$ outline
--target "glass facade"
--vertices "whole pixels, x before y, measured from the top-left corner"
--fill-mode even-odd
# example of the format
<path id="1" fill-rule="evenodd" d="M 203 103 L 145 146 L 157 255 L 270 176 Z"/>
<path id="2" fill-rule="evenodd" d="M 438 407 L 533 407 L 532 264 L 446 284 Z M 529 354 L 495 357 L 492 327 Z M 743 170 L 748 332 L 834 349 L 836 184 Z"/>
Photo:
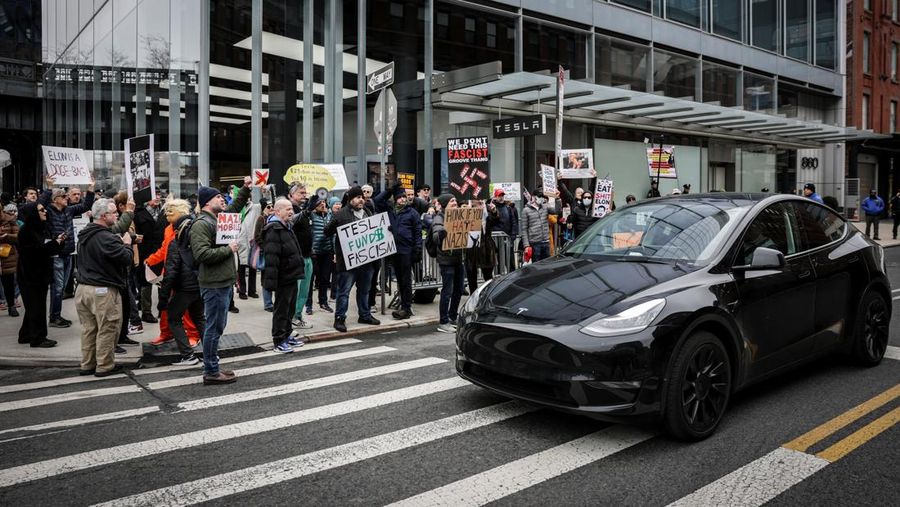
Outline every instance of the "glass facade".
<path id="1" fill-rule="evenodd" d="M 667 19 L 675 21 L 699 28 L 701 24 L 701 4 L 706 2 L 699 0 L 666 0 L 665 14 Z"/>
<path id="2" fill-rule="evenodd" d="M 718 102 L 721 106 L 732 107 L 737 105 L 739 70 L 722 65 L 715 64 L 707 62 L 703 62 L 703 82 L 702 86 L 703 92 L 702 102 Z"/>
<path id="3" fill-rule="evenodd" d="M 650 66 L 651 50 L 646 44 L 634 43 L 624 40 L 601 35 L 596 35 L 596 83 L 612 86 L 628 86 L 631 90 L 640 91 L 649 91 L 648 83 Z"/>
<path id="4" fill-rule="evenodd" d="M 743 93 L 744 109 L 749 111 L 770 112 L 774 111 L 775 101 L 774 93 L 775 79 L 764 76 L 745 72 L 743 76 Z"/>
<path id="5" fill-rule="evenodd" d="M 736 40 L 741 40 L 742 36 L 743 6 L 742 2 L 731 0 L 712 0 L 711 12 L 713 33 Z"/>
<path id="6" fill-rule="evenodd" d="M 699 60 L 694 58 L 660 50 L 654 50 L 654 91 L 662 91 L 665 96 L 697 100 Z"/>
<path id="7" fill-rule="evenodd" d="M 809 45 L 809 35 L 810 25 L 809 6 L 806 1 L 795 1 L 785 3 L 785 54 L 790 57 L 805 61 L 809 59 L 810 54 Z"/>
<path id="8" fill-rule="evenodd" d="M 771 51 L 777 52 L 780 48 L 779 1 L 777 0 L 750 0 L 751 25 L 751 42 L 754 46 Z"/>

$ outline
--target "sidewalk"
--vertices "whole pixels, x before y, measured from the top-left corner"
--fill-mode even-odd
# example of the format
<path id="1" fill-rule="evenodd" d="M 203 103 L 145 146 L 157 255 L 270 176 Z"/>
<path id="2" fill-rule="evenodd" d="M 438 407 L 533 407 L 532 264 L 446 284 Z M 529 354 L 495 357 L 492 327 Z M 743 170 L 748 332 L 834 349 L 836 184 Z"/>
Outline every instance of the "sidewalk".
<path id="1" fill-rule="evenodd" d="M 876 242 L 883 247 L 894 247 L 900 245 L 900 239 L 892 239 L 893 218 L 890 217 L 879 221 L 879 227 L 878 236 L 880 240 Z M 862 232 L 865 233 L 865 220 L 857 222 L 851 222 L 854 226 Z"/>
<path id="2" fill-rule="evenodd" d="M 49 328 L 48 338 L 58 341 L 57 346 L 49 349 L 32 348 L 28 345 L 18 344 L 17 339 L 22 317 L 10 318 L 6 312 L 0 313 L 0 366 L 39 366 L 76 367 L 80 365 L 80 327 L 74 307 L 74 299 L 63 300 L 62 316 L 73 321 L 73 325 L 68 329 Z M 413 327 L 431 325 L 436 326 L 438 322 L 438 297 L 429 305 L 413 304 L 414 316 L 409 319 L 398 321 L 391 316 L 391 309 L 387 307 L 385 316 L 380 313 L 380 296 L 377 300 L 379 311 L 372 314 L 382 322 L 377 326 L 358 324 L 354 289 L 351 293 L 347 321 L 348 333 L 339 333 L 332 328 L 334 314 L 320 310 L 314 303 L 314 314 L 303 317 L 313 324 L 313 329 L 298 330 L 305 341 L 316 341 L 337 338 L 357 337 L 371 333 L 380 333 Z M 219 348 L 223 351 L 222 342 L 228 341 L 239 344 L 240 352 L 271 350 L 273 346 L 271 335 L 272 314 L 263 310 L 262 298 L 241 300 L 235 296 L 235 303 L 241 312 L 237 314 L 229 313 L 228 322 Z M 143 357 L 146 362 L 167 364 L 176 358 L 170 355 L 174 347 L 171 343 L 158 347 L 149 346 L 149 342 L 159 335 L 159 325 L 143 323 L 144 333 L 130 336 L 134 340 L 141 342 L 143 346 L 124 346 L 128 354 L 116 354 L 116 362 L 124 364 L 137 364 Z M 386 305 L 390 304 L 392 294 L 385 295 Z M 332 300 L 329 306 L 336 306 Z"/>

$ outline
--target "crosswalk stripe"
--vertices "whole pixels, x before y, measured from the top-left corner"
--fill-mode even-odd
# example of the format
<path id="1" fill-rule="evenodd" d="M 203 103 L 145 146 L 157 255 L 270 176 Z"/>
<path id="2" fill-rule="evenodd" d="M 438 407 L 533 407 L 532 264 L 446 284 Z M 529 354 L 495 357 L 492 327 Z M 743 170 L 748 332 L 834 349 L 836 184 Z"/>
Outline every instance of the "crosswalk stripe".
<path id="1" fill-rule="evenodd" d="M 394 348 L 382 346 L 331 354 L 280 362 L 235 370 L 235 374 L 240 377 L 285 370 L 299 367 L 379 354 L 394 351 Z M 154 390 L 198 384 L 203 380 L 201 374 L 193 376 L 152 382 L 147 385 L 148 389 Z"/>
<path id="2" fill-rule="evenodd" d="M 0 488 L 21 484 L 73 472 L 227 440 L 274 431 L 383 406 L 463 387 L 470 387 L 471 384 L 457 377 L 426 383 L 294 412 L 175 435 L 99 449 L 22 465 L 0 470 Z"/>
<path id="3" fill-rule="evenodd" d="M 888 346 L 884 357 L 890 359 L 896 360 L 900 360 L 900 347 L 892 346 Z"/>
<path id="4" fill-rule="evenodd" d="M 180 410 L 191 411 L 268 398 L 359 380 L 367 378 L 439 364 L 446 363 L 444 359 L 429 357 L 416 360 L 360 370 L 351 372 L 275 386 L 249 391 L 215 397 L 199 399 L 181 403 L 177 405 Z"/>
<path id="5" fill-rule="evenodd" d="M 655 435 L 633 427 L 623 426 L 613 426 L 532 455 L 392 504 L 393 507 L 408 507 L 450 505 L 480 506 L 495 501 L 614 454 L 651 438 Z"/>
<path id="6" fill-rule="evenodd" d="M 66 393 L 42 397 L 24 399 L 0 403 L 0 412 L 29 408 L 59 403 L 76 400 L 80 400 L 97 397 L 128 393 L 142 392 L 141 388 L 135 385 L 129 385 L 125 386 Z"/>
<path id="7" fill-rule="evenodd" d="M 380 435 L 321 450 L 173 486 L 158 489 L 111 501 L 97 506 L 180 505 L 190 505 L 224 497 L 362 461 L 435 441 L 523 415 L 536 409 L 516 402 L 506 402 Z"/>
<path id="8" fill-rule="evenodd" d="M 121 379 L 125 377 L 118 375 L 114 375 L 106 377 L 96 377 L 92 376 L 86 376 L 68 377 L 57 379 L 20 384 L 0 386 L 0 394 L 4 394 L 37 389 L 75 384 L 103 381 Z"/>
<path id="9" fill-rule="evenodd" d="M 12 433 L 29 432 L 52 430 L 88 424 L 132 417 L 153 413 L 160 412 L 160 408 L 156 406 L 113 412 L 72 419 L 44 423 L 28 426 L 8 429 L 0 431 L 0 435 Z"/>
<path id="10" fill-rule="evenodd" d="M 780 447 L 768 454 L 740 468 L 669 505 L 669 507 L 706 506 L 724 505 L 753 507 L 762 505 L 809 477 L 829 464 L 826 460 L 802 452 Z"/>

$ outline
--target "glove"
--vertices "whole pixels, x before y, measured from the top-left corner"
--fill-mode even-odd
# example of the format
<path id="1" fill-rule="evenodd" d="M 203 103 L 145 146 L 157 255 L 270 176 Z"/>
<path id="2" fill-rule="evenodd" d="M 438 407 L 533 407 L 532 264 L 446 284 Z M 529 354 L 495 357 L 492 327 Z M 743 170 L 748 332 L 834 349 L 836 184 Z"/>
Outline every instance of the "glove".
<path id="1" fill-rule="evenodd" d="M 423 257 L 422 254 L 422 250 L 415 250 L 413 256 L 413 260 L 416 264 L 421 262 Z"/>
<path id="2" fill-rule="evenodd" d="M 527 262 L 531 260 L 533 253 L 533 248 L 529 246 L 525 248 L 523 260 L 525 262 Z"/>

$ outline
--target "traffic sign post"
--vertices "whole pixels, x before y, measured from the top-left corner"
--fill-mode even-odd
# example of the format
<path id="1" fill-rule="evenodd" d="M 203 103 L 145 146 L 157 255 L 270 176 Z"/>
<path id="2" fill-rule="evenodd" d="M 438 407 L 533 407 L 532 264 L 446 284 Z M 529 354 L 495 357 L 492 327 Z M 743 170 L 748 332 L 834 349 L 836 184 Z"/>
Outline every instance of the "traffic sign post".
<path id="1" fill-rule="evenodd" d="M 394 82 L 394 62 L 390 62 L 389 64 L 366 76 L 367 90 L 366 94 L 371 94 L 389 86 Z"/>
<path id="2" fill-rule="evenodd" d="M 386 157 L 392 153 L 392 147 L 388 143 L 397 126 L 397 100 L 390 88 L 394 80 L 394 61 L 367 76 L 367 94 L 380 91 L 374 110 L 374 120 L 373 125 L 375 133 L 379 141 L 381 192 L 385 190 Z M 381 314 L 385 315 L 386 271 L 386 264 L 382 258 L 380 272 L 381 296 Z"/>

